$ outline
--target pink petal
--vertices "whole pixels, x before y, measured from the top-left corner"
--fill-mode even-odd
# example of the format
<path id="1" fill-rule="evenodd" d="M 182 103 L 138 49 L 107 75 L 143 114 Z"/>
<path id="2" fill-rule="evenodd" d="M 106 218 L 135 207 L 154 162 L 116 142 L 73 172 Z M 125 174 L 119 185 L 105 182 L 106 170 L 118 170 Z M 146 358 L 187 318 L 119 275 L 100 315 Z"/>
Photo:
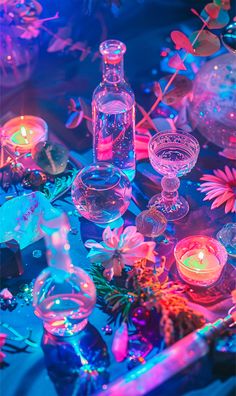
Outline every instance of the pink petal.
<path id="1" fill-rule="evenodd" d="M 102 244 L 97 242 L 93 240 L 87 240 L 84 245 L 85 245 L 85 247 L 89 248 L 104 249 L 103 245 Z"/>
<path id="2" fill-rule="evenodd" d="M 111 281 L 113 279 L 114 273 L 113 268 L 108 268 L 103 271 L 103 276 L 109 281 Z"/>
<path id="3" fill-rule="evenodd" d="M 13 297 L 12 293 L 6 288 L 5 288 L 0 292 L 0 296 L 4 298 L 2 299 L 12 299 Z"/>
<path id="4" fill-rule="evenodd" d="M 122 234 L 120 238 L 119 244 L 119 248 L 121 248 L 126 244 L 128 240 L 134 236 L 136 234 L 137 230 L 136 226 L 129 226 L 127 227 L 126 227 Z"/>
<path id="5" fill-rule="evenodd" d="M 219 204 L 220 205 L 221 205 L 225 202 L 233 197 L 232 192 L 227 192 L 229 191 L 225 192 L 222 196 L 217 198 L 217 200 Z"/>
<path id="6" fill-rule="evenodd" d="M 122 225 L 121 227 L 114 229 L 113 232 L 116 236 L 120 239 L 121 234 L 122 235 L 124 227 Z"/>
<path id="7" fill-rule="evenodd" d="M 229 212 L 233 211 L 234 205 L 236 201 L 234 197 L 233 197 L 229 199 L 226 204 L 225 209 L 225 213 L 229 213 Z"/>
<path id="8" fill-rule="evenodd" d="M 95 263 L 103 263 L 110 260 L 113 256 L 114 254 L 114 250 L 108 251 L 100 251 L 93 249 L 91 249 L 87 256 L 88 259 L 89 257 L 90 262 Z"/>
<path id="9" fill-rule="evenodd" d="M 103 231 L 102 237 L 107 246 L 114 248 L 118 248 L 119 238 L 116 234 L 116 233 L 111 230 L 109 226 Z"/>
<path id="10" fill-rule="evenodd" d="M 216 176 L 226 181 L 227 182 L 228 182 L 228 178 L 227 176 L 222 170 L 218 169 L 213 171 Z"/>
<path id="11" fill-rule="evenodd" d="M 208 199 L 212 199 L 218 197 L 222 195 L 222 192 L 221 191 L 217 191 L 213 190 L 212 192 L 208 192 L 207 195 Z M 223 193 L 223 195 L 228 192 L 226 191 Z"/>
<path id="12" fill-rule="evenodd" d="M 234 179 L 233 173 L 231 169 L 227 166 L 225 166 L 225 173 L 227 176 L 229 181 L 233 181 Z"/>
<path id="13" fill-rule="evenodd" d="M 148 260 L 155 262 L 155 257 L 153 253 L 153 251 L 156 245 L 155 242 L 143 242 L 142 244 L 137 247 L 134 248 L 129 250 L 127 253 L 122 254 L 122 256 L 124 259 L 124 261 L 132 265 L 133 262 L 143 258 L 145 258 Z"/>
<path id="14" fill-rule="evenodd" d="M 134 247 L 138 247 L 140 244 L 144 242 L 144 236 L 140 233 L 136 233 L 136 234 L 124 243 L 122 248 L 122 252 L 125 252 L 130 249 Z"/>
<path id="15" fill-rule="evenodd" d="M 205 182 L 201 184 L 201 187 L 211 186 L 212 187 L 223 187 L 225 186 L 225 182 L 221 181 L 220 183 L 220 181 L 218 182 L 208 181 L 210 182 Z"/>
<path id="16" fill-rule="evenodd" d="M 203 180 L 209 181 L 216 182 L 220 183 L 218 182 L 222 183 L 222 179 L 216 176 L 212 175 L 204 175 L 199 179 L 201 180 L 205 181 Z"/>
<path id="17" fill-rule="evenodd" d="M 129 226 L 127 227 L 126 227 L 123 233 L 124 236 L 126 237 L 126 236 L 130 238 L 131 237 L 137 232 L 137 230 L 136 226 Z"/>
<path id="18" fill-rule="evenodd" d="M 208 186 L 210 187 L 201 188 L 201 189 L 199 188 L 200 191 L 205 193 L 206 192 L 210 192 L 210 191 L 214 192 L 219 191 L 223 193 L 224 191 L 225 193 L 225 187 L 214 187 Z"/>

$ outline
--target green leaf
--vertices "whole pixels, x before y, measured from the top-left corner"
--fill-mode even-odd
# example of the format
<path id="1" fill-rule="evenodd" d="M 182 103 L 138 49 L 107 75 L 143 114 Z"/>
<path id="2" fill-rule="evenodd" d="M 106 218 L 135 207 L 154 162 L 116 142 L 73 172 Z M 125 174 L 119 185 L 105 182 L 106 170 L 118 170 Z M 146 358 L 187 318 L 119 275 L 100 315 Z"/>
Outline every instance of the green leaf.
<path id="1" fill-rule="evenodd" d="M 190 38 L 191 42 L 195 42 L 193 46 L 194 50 L 194 55 L 199 56 L 208 56 L 213 54 L 219 50 L 221 45 L 220 46 L 220 41 L 218 37 L 214 34 L 206 30 L 203 30 L 200 34 L 199 31 L 193 32 Z M 199 34 L 199 36 L 196 41 L 196 37 L 198 36 Z"/>

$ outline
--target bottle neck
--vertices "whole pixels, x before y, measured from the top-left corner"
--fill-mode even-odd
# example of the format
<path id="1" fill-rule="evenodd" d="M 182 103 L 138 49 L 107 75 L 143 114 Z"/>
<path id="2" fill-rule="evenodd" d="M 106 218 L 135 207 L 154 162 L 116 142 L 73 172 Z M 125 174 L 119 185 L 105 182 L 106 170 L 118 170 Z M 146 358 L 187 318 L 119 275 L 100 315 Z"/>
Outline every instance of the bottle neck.
<path id="1" fill-rule="evenodd" d="M 103 81 L 110 83 L 118 83 L 123 80 L 124 80 L 124 74 L 123 59 L 123 55 L 119 60 L 115 60 L 114 62 L 107 61 L 107 60 L 104 56 L 103 61 Z"/>
<path id="2" fill-rule="evenodd" d="M 47 253 L 47 259 L 49 267 L 54 267 L 71 273 L 73 267 L 70 256 L 69 252 L 70 248 L 68 241 L 69 223 L 67 218 L 64 213 L 61 213 L 54 218 L 48 221 L 44 224 L 41 227 L 45 234 L 44 238 L 46 243 Z"/>

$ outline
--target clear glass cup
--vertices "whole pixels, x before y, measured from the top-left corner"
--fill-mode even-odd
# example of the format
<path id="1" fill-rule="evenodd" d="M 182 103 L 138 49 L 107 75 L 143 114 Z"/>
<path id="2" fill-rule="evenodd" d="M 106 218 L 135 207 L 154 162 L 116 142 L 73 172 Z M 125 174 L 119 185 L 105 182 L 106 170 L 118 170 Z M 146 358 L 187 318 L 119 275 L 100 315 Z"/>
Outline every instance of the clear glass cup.
<path id="1" fill-rule="evenodd" d="M 218 280 L 227 261 L 227 252 L 223 245 L 215 239 L 207 236 L 196 235 L 184 238 L 177 243 L 174 250 L 174 257 L 175 255 L 177 269 L 180 276 L 185 282 L 194 286 L 205 287 L 212 285 Z"/>
<path id="2" fill-rule="evenodd" d="M 178 194 L 178 189 L 180 185 L 179 177 L 183 176 L 192 170 L 196 163 L 200 149 L 197 139 L 190 134 L 179 131 L 170 131 L 172 130 L 158 133 L 152 137 L 149 143 L 149 158 L 152 166 L 157 172 L 164 176 L 161 181 L 162 191 L 160 194 L 153 196 L 149 202 L 149 207 L 155 206 L 155 208 L 163 213 L 168 221 L 174 221 L 182 218 L 189 212 L 189 206 L 186 200 Z"/>
<path id="3" fill-rule="evenodd" d="M 89 220 L 99 224 L 105 224 L 115 221 L 123 215 L 129 206 L 132 191 L 130 183 L 126 175 L 118 168 L 110 164 L 102 162 L 103 163 L 96 163 L 82 169 L 74 180 L 72 187 L 72 199 L 77 209 L 82 216 Z"/>
<path id="4" fill-rule="evenodd" d="M 135 149 L 134 145 L 135 137 L 135 101 L 133 92 L 131 88 L 124 78 L 123 57 L 126 50 L 125 44 L 117 40 L 107 40 L 100 44 L 100 52 L 102 56 L 103 74 L 102 81 L 95 90 L 93 94 L 92 107 L 93 115 L 94 137 L 93 146 L 94 162 L 99 162 L 103 161 L 111 163 L 121 169 L 131 181 L 135 175 Z"/>

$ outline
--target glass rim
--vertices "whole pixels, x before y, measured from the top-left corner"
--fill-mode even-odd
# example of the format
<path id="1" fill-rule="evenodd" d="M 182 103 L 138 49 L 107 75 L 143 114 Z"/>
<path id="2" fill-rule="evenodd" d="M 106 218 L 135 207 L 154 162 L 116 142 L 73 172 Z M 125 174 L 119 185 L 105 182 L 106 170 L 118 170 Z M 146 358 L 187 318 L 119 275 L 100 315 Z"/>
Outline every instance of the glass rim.
<path id="1" fill-rule="evenodd" d="M 100 53 L 104 56 L 111 57 L 111 59 L 117 58 L 123 56 L 126 51 L 126 45 L 122 42 L 120 40 L 112 39 L 111 39 L 103 41 L 100 45 L 99 48 Z"/>
<path id="2" fill-rule="evenodd" d="M 186 242 L 187 240 L 191 240 L 193 238 L 202 238 L 207 239 L 206 244 L 207 242 L 209 243 L 211 239 L 213 242 L 217 247 L 218 252 L 215 255 L 219 261 L 220 267 L 224 267 L 227 261 L 228 255 L 226 250 L 224 246 L 216 239 L 212 237 L 196 234 L 198 235 L 194 235 L 186 237 L 177 242 L 177 243 L 174 248 L 174 256 L 177 263 L 180 267 L 183 267 L 188 269 L 188 271 L 192 272 L 196 272 L 196 270 L 191 269 L 184 265 L 182 261 L 181 261 L 183 254 L 180 256 L 178 252 L 177 251 L 181 245 L 182 244 Z M 201 270 L 201 273 L 205 273 L 214 272 L 216 271 L 214 269 L 210 270 L 203 270 L 205 269 Z M 223 255 L 220 258 L 219 255 Z M 186 251 L 190 251 L 189 249 Z"/>
<path id="3" fill-rule="evenodd" d="M 75 180 L 79 178 L 81 182 L 84 187 L 90 190 L 107 191 L 112 189 L 117 186 L 117 185 L 120 181 L 122 176 L 126 178 L 129 183 L 129 181 L 127 177 L 122 171 L 122 170 L 115 166 L 109 163 L 105 162 L 96 162 L 98 163 L 93 163 L 81 169 L 77 176 Z M 108 187 L 104 188 L 94 187 L 92 187 L 85 183 L 82 176 L 87 172 L 93 168 L 97 169 L 98 170 L 103 167 L 106 170 L 110 168 L 112 171 L 112 175 L 110 176 L 113 176 L 115 171 L 118 171 L 118 180 L 114 183 Z"/>
<path id="4" fill-rule="evenodd" d="M 169 135 L 183 135 L 187 137 L 193 142 L 195 143 L 196 147 L 196 151 L 194 154 L 194 158 L 197 158 L 199 154 L 200 150 L 200 145 L 197 139 L 191 134 L 190 133 L 179 130 L 174 131 L 170 130 L 163 130 L 165 131 L 158 132 L 154 135 L 151 138 L 148 145 L 148 149 L 149 155 L 152 154 L 154 154 L 154 151 L 151 146 L 159 136 L 166 134 Z M 178 160 L 178 163 L 187 163 L 190 161 L 185 159 L 183 160 Z M 170 161 L 171 160 L 161 159 L 162 163 L 169 163 Z"/>
<path id="5" fill-rule="evenodd" d="M 12 136 L 12 131 L 8 131 L 10 130 L 8 129 L 16 128 L 16 132 L 18 130 L 19 126 L 14 124 L 17 122 L 21 123 L 20 122 L 24 123 L 25 122 L 32 123 L 32 124 L 36 121 L 40 125 L 37 125 L 37 127 L 41 127 L 45 132 L 48 132 L 48 125 L 46 121 L 42 118 L 37 116 L 31 115 L 26 115 L 22 116 L 17 116 L 12 118 L 5 122 L 2 128 L 2 132 L 7 134 L 4 136 L 7 137 L 10 132 Z"/>

